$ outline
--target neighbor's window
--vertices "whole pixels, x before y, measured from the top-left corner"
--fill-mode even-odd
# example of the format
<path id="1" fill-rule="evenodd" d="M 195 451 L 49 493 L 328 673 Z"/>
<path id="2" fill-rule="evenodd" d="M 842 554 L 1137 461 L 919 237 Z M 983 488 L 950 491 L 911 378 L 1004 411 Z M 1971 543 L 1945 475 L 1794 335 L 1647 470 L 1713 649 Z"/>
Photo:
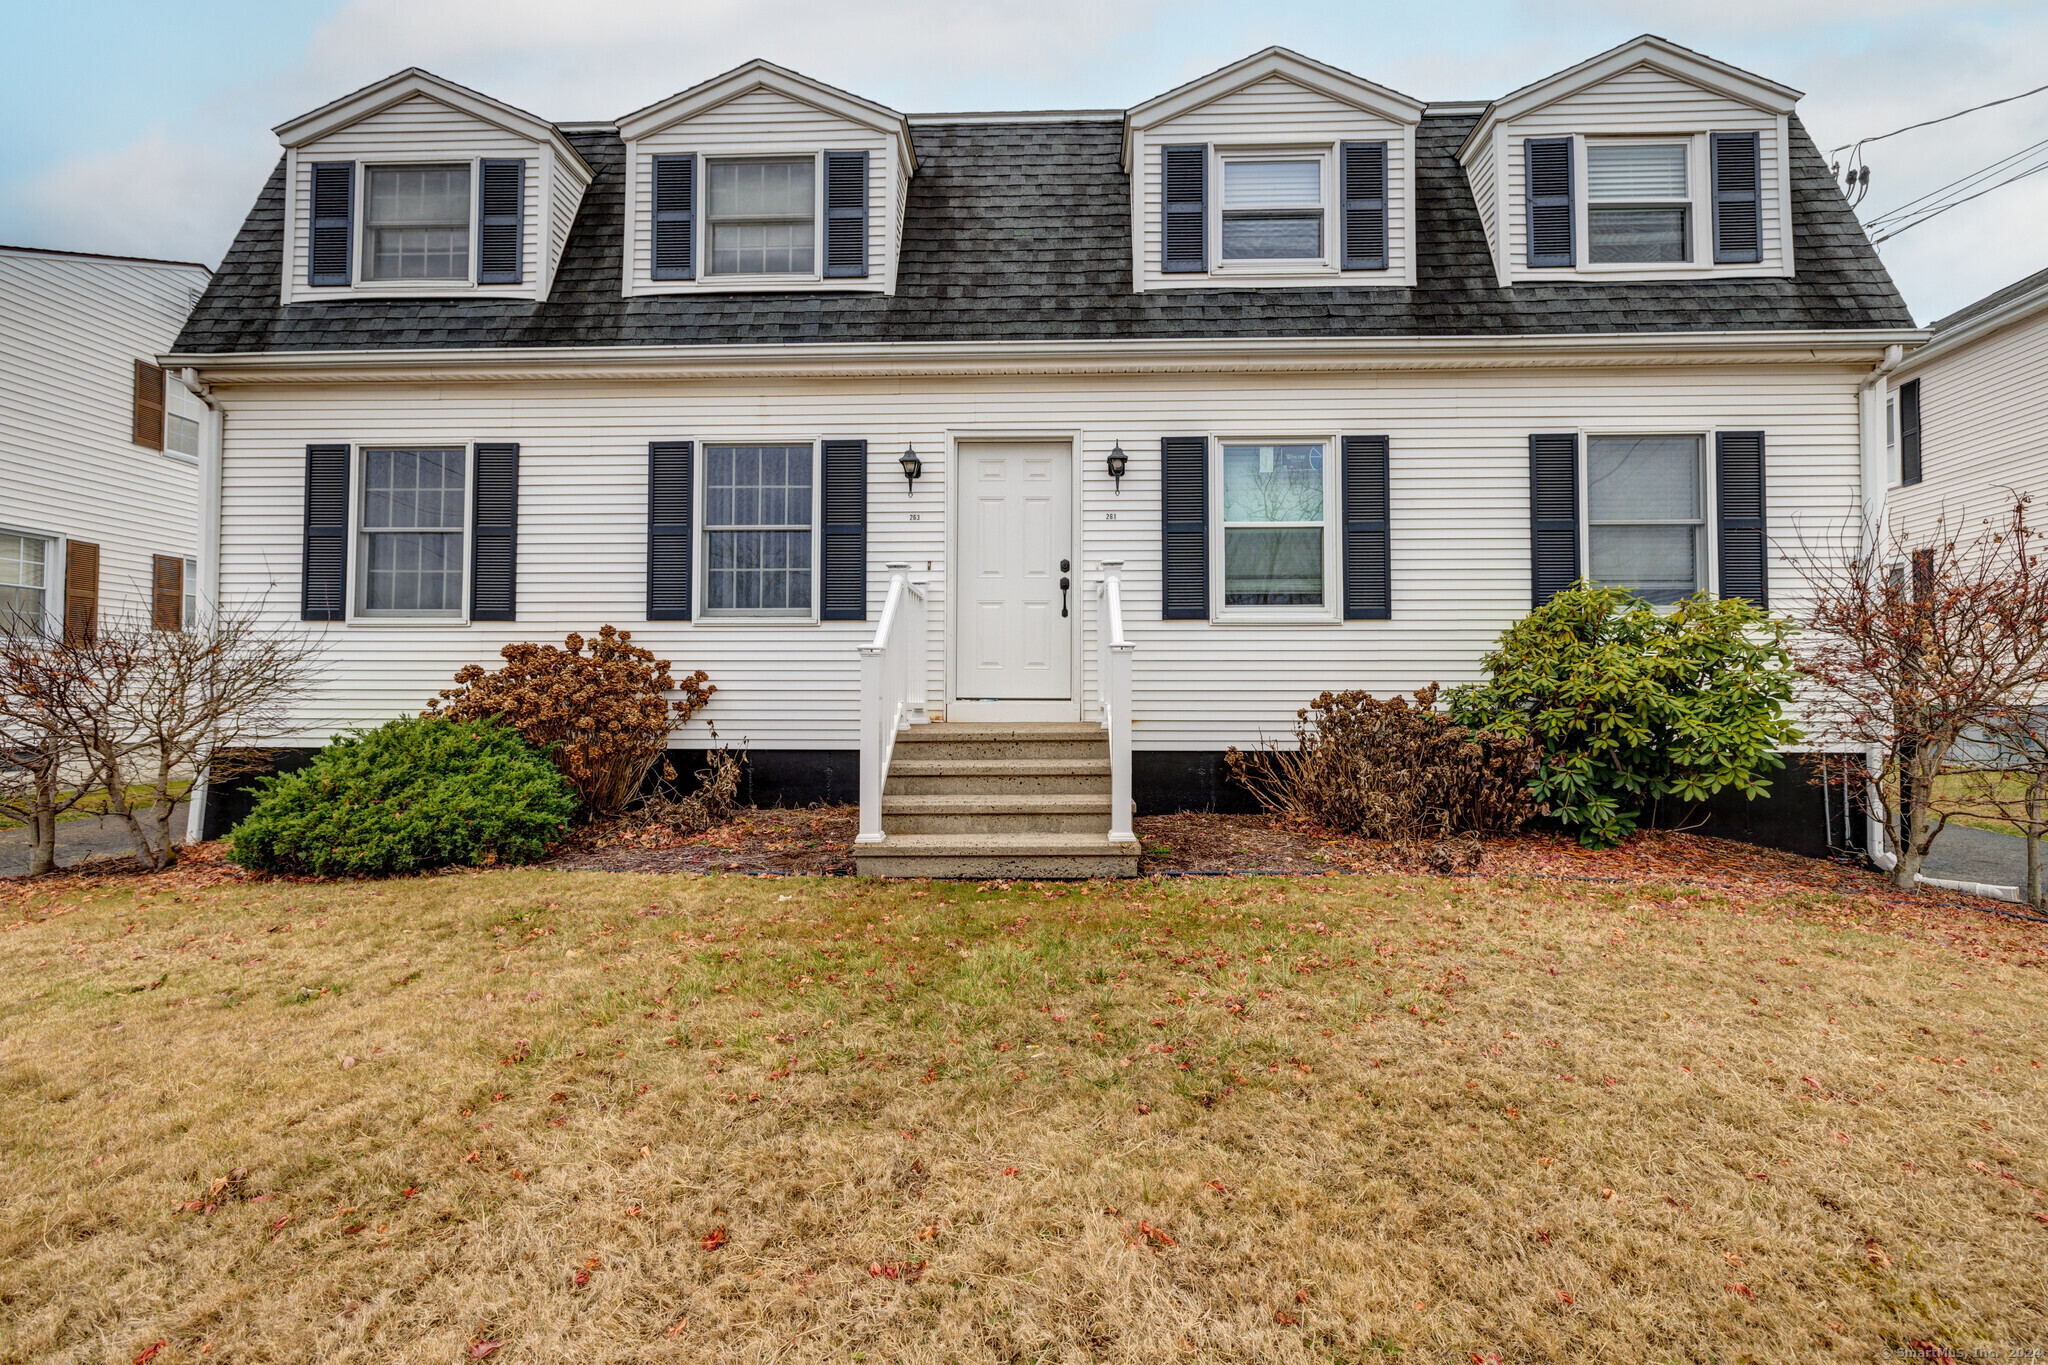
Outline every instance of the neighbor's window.
<path id="1" fill-rule="evenodd" d="M 1689 143 L 1588 142 L 1587 147 L 1587 176 L 1589 259 L 1595 263 L 1682 263 L 1691 259 L 1691 209 L 1689 189 Z"/>
<path id="2" fill-rule="evenodd" d="M 1222 468 L 1224 602 L 1226 606 L 1321 606 L 1324 601 L 1324 448 L 1320 443 L 1224 445 Z"/>
<path id="3" fill-rule="evenodd" d="M 814 161 L 810 158 L 763 161 L 714 161 L 708 164 L 709 254 L 711 273 L 722 275 L 769 274 L 809 274 L 814 272 Z"/>
<path id="4" fill-rule="evenodd" d="M 165 418 L 165 450 L 196 459 L 199 453 L 200 424 L 192 418 L 170 411 Z"/>
<path id="5" fill-rule="evenodd" d="M 181 624 L 183 629 L 194 629 L 197 625 L 197 586 L 198 564 L 195 558 L 184 558 L 183 563 L 183 594 Z"/>
<path id="6" fill-rule="evenodd" d="M 706 452 L 707 611 L 809 617 L 812 605 L 812 448 L 806 445 L 776 446 L 708 446 Z"/>
<path id="7" fill-rule="evenodd" d="M 469 165 L 427 165 L 368 168 L 365 208 L 365 278 L 372 280 L 468 280 L 471 206 Z"/>
<path id="8" fill-rule="evenodd" d="M 1221 232 L 1223 260 L 1320 260 L 1324 257 L 1321 159 L 1228 160 L 1224 162 Z"/>
<path id="9" fill-rule="evenodd" d="M 1668 605 L 1702 589 L 1705 527 L 1701 437 L 1648 436 L 1644 437 L 1593 437 L 1587 442 L 1588 532 L 1588 575 L 1597 582 L 1631 591 L 1653 604 Z"/>
<path id="10" fill-rule="evenodd" d="M 40 538 L 0 532 L 0 632 L 11 634 L 37 633 L 43 629 L 45 622 L 49 542 Z"/>
<path id="11" fill-rule="evenodd" d="M 462 608 L 466 451 L 461 448 L 371 449 L 363 451 L 361 535 L 363 571 L 362 612 L 369 614 L 460 616 Z"/>
<path id="12" fill-rule="evenodd" d="M 1897 429 L 1896 399 L 1888 398 L 1886 404 L 1886 444 L 1888 464 L 1888 481 L 1890 486 L 1899 486 L 1902 482 L 1902 462 L 1898 448 Z"/>

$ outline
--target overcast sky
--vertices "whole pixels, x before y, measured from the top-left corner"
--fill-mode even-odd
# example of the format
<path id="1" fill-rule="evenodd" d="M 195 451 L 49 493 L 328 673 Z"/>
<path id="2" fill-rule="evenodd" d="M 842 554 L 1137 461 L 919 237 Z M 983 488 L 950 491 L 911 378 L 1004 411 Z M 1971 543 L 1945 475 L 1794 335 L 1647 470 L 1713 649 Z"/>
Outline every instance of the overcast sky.
<path id="1" fill-rule="evenodd" d="M 419 65 L 551 120 L 609 119 L 761 56 L 904 111 L 1125 107 L 1275 42 L 1425 100 L 1488 99 L 1648 30 L 1807 92 L 1800 113 L 1822 150 L 2048 82 L 2048 3 L 1923 3 L 1919 0 L 1577 0 L 1441 0 L 1429 5 L 1267 0 L 1252 5 L 1194 0 L 867 0 L 859 5 L 798 0 L 223 0 L 0 0 L 11 58 L 0 91 L 0 242 L 217 262 L 279 154 L 270 127 L 408 65 Z M 2048 174 L 1998 190 L 1885 244 L 1882 255 L 1918 319 L 1928 321 L 2048 264 Z M 1867 156 L 1874 173 L 1865 218 L 2048 137 L 2048 93 L 1877 144 Z"/>

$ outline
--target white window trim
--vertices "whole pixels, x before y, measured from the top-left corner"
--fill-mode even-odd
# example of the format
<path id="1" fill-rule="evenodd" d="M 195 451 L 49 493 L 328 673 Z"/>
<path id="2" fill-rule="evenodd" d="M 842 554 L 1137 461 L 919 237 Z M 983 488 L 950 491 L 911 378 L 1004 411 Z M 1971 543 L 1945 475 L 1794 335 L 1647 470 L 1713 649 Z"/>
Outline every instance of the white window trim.
<path id="1" fill-rule="evenodd" d="M 430 295 L 456 289 L 467 291 L 477 289 L 479 233 L 477 212 L 482 156 L 440 155 L 399 155 L 356 158 L 353 191 L 355 203 L 351 229 L 356 238 L 351 244 L 351 290 L 391 295 Z M 465 164 L 469 167 L 468 251 L 465 277 L 424 280 L 378 280 L 366 276 L 370 227 L 368 220 L 369 181 L 372 170 L 421 166 L 452 166 Z M 310 215 L 306 226 L 310 248 Z"/>
<path id="2" fill-rule="evenodd" d="M 1207 239 L 1215 245 L 1208 275 L 1215 277 L 1264 276 L 1340 276 L 1338 216 L 1332 206 L 1336 188 L 1336 141 L 1307 143 L 1275 145 L 1210 144 L 1208 162 L 1213 189 L 1205 210 Z M 1319 164 L 1322 255 L 1318 258 L 1224 260 L 1222 236 L 1225 167 L 1233 161 L 1312 160 Z"/>
<path id="3" fill-rule="evenodd" d="M 755 282 L 770 284 L 814 283 L 824 280 L 825 171 L 823 147 L 806 151 L 707 154 L 696 156 L 694 171 L 697 180 L 694 202 L 700 206 L 692 226 L 697 238 L 695 245 L 698 277 L 712 285 L 744 288 Z M 792 162 L 801 160 L 808 154 L 812 162 L 813 201 L 811 214 L 813 271 L 715 274 L 711 271 L 711 247 L 712 225 L 709 200 L 709 173 L 713 163 L 733 163 Z M 652 240 L 651 223 L 647 241 L 651 250 Z M 691 283 L 686 280 L 665 283 Z"/>
<path id="4" fill-rule="evenodd" d="M 61 629 L 64 618 L 62 598 L 69 539 L 57 533 L 8 523 L 0 523 L 0 533 L 41 541 L 44 545 L 43 619 L 39 628 L 45 636 Z"/>
<path id="5" fill-rule="evenodd" d="M 1579 526 L 1579 577 L 1591 580 L 1591 533 L 1590 444 L 1593 439 L 1687 438 L 1699 441 L 1698 476 L 1700 483 L 1701 532 L 1697 546 L 1697 591 L 1718 598 L 1718 510 L 1715 496 L 1714 461 L 1719 427 L 1690 430 L 1605 429 L 1580 431 L 1577 463 Z M 1658 604 L 1655 609 L 1661 613 L 1674 612 L 1676 604 Z M 1664 523 L 1636 522 L 1613 524 L 1684 524 L 1676 521 Z"/>
<path id="6" fill-rule="evenodd" d="M 1702 178 L 1710 174 L 1707 133 L 1663 135 L 1574 135 L 1581 173 L 1576 178 L 1574 212 L 1578 225 L 1578 269 L 1596 273 L 1632 272 L 1694 271 L 1704 264 L 1712 266 L 1711 191 L 1702 192 Z M 1688 195 L 1684 199 L 1601 201 L 1601 206 L 1654 207 L 1687 207 L 1687 257 L 1679 262 L 1592 262 L 1591 219 L 1595 204 L 1590 195 L 1592 145 L 1685 145 Z"/>
<path id="7" fill-rule="evenodd" d="M 345 595 L 347 608 L 345 624 L 352 627 L 396 628 L 465 628 L 470 627 L 472 552 L 474 522 L 475 440 L 395 439 L 355 443 L 350 446 L 348 528 Z M 446 449 L 461 448 L 465 454 L 463 515 L 460 529 L 461 549 L 459 555 L 461 575 L 458 611 L 451 613 L 390 613 L 365 611 L 368 563 L 362 519 L 366 452 L 371 450 Z"/>
<path id="8" fill-rule="evenodd" d="M 692 508 L 696 512 L 691 529 L 693 623 L 712 626 L 807 626 L 820 624 L 822 581 L 822 443 L 826 438 L 817 436 L 751 437 L 700 439 L 695 442 L 697 457 L 693 462 Z M 710 569 L 708 499 L 709 449 L 713 446 L 723 447 L 766 446 L 803 446 L 811 450 L 811 604 L 808 614 L 739 609 L 714 609 L 709 606 Z"/>
<path id="9" fill-rule="evenodd" d="M 1885 416 L 1887 471 L 1888 487 L 1894 489 L 1903 487 L 1903 467 L 1897 420 L 1897 390 L 1894 389 L 1886 395 Z"/>
<path id="10" fill-rule="evenodd" d="M 1337 434 L 1235 434 L 1210 436 L 1212 454 L 1208 474 L 1211 625 L 1257 624 L 1313 625 L 1342 623 L 1341 497 L 1340 438 Z M 1317 444 L 1323 447 L 1323 603 L 1313 606 L 1229 606 L 1226 601 L 1225 524 L 1223 493 L 1224 451 L 1228 445 L 1281 445 L 1285 444 Z"/>

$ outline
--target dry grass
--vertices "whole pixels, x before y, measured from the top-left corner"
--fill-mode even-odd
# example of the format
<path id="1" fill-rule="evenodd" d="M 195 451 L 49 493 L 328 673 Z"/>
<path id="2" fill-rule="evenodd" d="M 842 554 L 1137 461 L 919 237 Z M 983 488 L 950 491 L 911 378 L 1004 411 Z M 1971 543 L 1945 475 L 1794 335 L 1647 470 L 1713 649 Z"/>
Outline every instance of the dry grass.
<path id="1" fill-rule="evenodd" d="M 0 951 L 0 1359 L 73 1362 L 194 1361 L 1077 1361 L 1858 1360 L 1916 1341 L 2009 1348 L 2048 1340 L 2041 1269 L 2048 1246 L 2048 974 L 2035 928 L 1914 916 L 1857 925 L 1870 908 L 1821 893 L 1752 897 L 1526 881 L 1373 877 L 1000 887 L 516 871 L 369 884 L 79 882 L 16 890 Z"/>

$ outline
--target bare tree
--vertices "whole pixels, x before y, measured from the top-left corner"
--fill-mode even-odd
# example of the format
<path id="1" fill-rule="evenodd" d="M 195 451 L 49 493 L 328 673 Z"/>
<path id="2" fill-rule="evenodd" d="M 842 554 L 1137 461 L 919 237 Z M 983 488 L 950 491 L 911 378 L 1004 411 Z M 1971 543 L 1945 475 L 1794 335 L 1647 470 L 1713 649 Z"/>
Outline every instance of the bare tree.
<path id="1" fill-rule="evenodd" d="M 1948 803 L 1962 814 L 1997 817 L 2015 828 L 2025 841 L 2026 865 L 2024 900 L 2036 910 L 2048 910 L 2048 887 L 2044 887 L 2042 839 L 2048 838 L 2048 713 L 2038 708 L 2006 707 L 1984 718 L 1952 761 Z"/>
<path id="2" fill-rule="evenodd" d="M 1806 727 L 1813 738 L 1869 756 L 1850 765 L 1849 782 L 1862 786 L 1896 856 L 1893 881 L 1912 889 L 1924 858 L 1952 811 L 1936 781 L 1966 738 L 2009 711 L 2033 705 L 2048 685 L 2048 564 L 2041 559 L 2041 533 L 2028 520 L 2030 497 L 2018 494 L 2000 517 L 1983 521 L 1967 539 L 1952 532 L 1945 516 L 1924 545 L 1908 544 L 1898 533 L 1869 547 L 1801 552 L 1802 567 L 1815 595 L 1796 646 L 1800 669 L 1821 688 Z"/>
<path id="3" fill-rule="evenodd" d="M 171 822 L 181 779 L 216 782 L 240 775 L 268 757 L 256 744 L 281 730 L 294 697 L 311 682 L 321 649 L 314 640 L 292 628 L 266 625 L 258 608 L 223 609 L 183 630 L 159 630 L 145 614 L 103 613 L 91 638 L 42 642 L 49 661 L 34 680 L 31 700 L 65 750 L 77 755 L 90 786 L 105 794 L 107 813 L 126 825 L 138 859 L 153 867 L 165 867 L 177 857 Z"/>
<path id="4" fill-rule="evenodd" d="M 74 746 L 67 743 L 54 721 L 48 698 L 65 687 L 66 672 L 58 660 L 57 642 L 37 631 L 21 629 L 0 633 L 0 815 L 25 825 L 30 833 L 29 875 L 40 875 L 54 869 L 56 828 L 59 818 L 92 792 Z"/>

